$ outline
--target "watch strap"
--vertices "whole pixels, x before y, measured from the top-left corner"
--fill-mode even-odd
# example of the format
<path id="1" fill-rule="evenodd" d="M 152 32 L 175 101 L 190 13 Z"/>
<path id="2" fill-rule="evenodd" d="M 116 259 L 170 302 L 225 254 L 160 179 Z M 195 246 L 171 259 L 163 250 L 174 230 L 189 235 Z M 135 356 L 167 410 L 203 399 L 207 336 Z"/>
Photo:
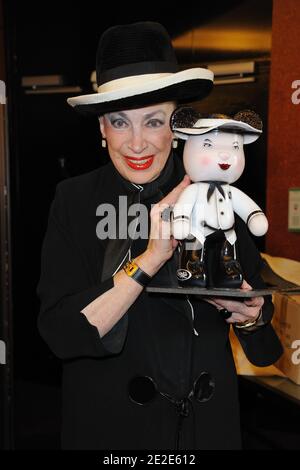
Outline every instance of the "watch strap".
<path id="1" fill-rule="evenodd" d="M 124 270 L 126 274 L 137 282 L 144 287 L 146 287 L 150 281 L 151 280 L 151 276 L 150 276 L 143 271 L 137 264 L 134 260 L 131 260 L 126 263 L 123 267 Z"/>

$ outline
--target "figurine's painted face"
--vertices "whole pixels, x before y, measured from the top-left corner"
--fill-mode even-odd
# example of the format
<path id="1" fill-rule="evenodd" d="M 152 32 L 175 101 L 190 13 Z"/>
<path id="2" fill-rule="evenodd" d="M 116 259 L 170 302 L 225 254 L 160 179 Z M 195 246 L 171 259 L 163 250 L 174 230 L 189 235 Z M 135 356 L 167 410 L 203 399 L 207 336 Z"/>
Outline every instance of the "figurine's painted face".
<path id="1" fill-rule="evenodd" d="M 234 133 L 215 130 L 205 134 L 189 136 L 184 147 L 183 160 L 186 172 L 190 177 L 193 182 L 212 180 L 232 183 L 238 179 L 243 172 L 245 165 L 245 160 L 243 146 L 243 135 Z"/>
<path id="2" fill-rule="evenodd" d="M 176 106 L 172 101 L 160 104 L 138 109 L 107 113 L 100 118 L 100 128 L 103 137 L 107 139 L 107 145 L 110 157 L 114 165 L 120 174 L 126 179 L 137 184 L 143 184 L 154 180 L 158 177 L 165 165 L 170 153 L 173 135 L 169 125 L 170 117 Z"/>

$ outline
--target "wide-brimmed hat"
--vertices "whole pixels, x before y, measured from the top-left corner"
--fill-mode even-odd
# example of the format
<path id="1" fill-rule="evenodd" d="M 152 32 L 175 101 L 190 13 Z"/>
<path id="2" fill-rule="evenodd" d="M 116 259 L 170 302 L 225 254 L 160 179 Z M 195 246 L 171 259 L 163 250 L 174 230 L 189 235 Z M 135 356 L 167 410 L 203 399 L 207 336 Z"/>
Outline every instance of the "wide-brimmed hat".
<path id="1" fill-rule="evenodd" d="M 189 136 L 196 135 L 201 135 L 217 129 L 227 132 L 236 132 L 244 135 L 244 144 L 252 143 L 258 139 L 262 132 L 262 122 L 260 116 L 252 110 L 244 110 L 237 113 L 232 117 L 220 114 L 212 115 L 209 117 L 204 117 L 193 108 L 191 107 L 181 107 L 174 111 L 171 117 L 171 128 L 177 137 L 182 139 L 187 140 Z"/>
<path id="2" fill-rule="evenodd" d="M 68 98 L 68 103 L 80 112 L 87 114 L 101 115 L 107 112 L 136 108 L 166 101 L 176 101 L 180 103 L 186 103 L 200 99 L 209 94 L 213 85 L 213 72 L 205 68 L 192 68 L 180 71 L 170 37 L 165 29 L 161 24 L 154 22 L 138 22 L 131 24 L 114 26 L 106 30 L 100 38 L 96 58 L 97 93 L 89 94 Z"/>

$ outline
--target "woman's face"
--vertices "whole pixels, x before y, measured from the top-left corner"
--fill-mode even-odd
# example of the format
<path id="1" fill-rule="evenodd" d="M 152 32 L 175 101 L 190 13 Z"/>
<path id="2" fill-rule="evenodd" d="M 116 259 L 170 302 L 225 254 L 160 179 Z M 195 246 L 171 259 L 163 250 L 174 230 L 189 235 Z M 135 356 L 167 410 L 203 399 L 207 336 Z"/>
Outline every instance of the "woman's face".
<path id="1" fill-rule="evenodd" d="M 171 115 L 176 106 L 174 102 L 166 102 L 160 104 L 138 109 L 108 113 L 100 118 L 100 128 L 102 135 L 107 141 L 108 152 L 113 163 L 120 174 L 126 179 L 137 184 L 143 184 L 154 180 L 158 177 L 165 165 L 169 155 L 173 136 L 169 123 Z"/>

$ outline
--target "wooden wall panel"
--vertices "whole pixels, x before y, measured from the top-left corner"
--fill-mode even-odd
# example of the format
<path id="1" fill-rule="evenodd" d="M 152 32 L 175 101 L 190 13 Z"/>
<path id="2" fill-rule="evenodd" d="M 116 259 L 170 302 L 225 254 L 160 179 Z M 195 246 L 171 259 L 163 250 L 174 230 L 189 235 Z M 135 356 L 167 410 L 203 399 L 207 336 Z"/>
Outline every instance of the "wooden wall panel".
<path id="1" fill-rule="evenodd" d="M 269 122 L 267 176 L 267 214 L 270 224 L 266 240 L 266 249 L 269 254 L 293 259 L 300 260 L 300 233 L 288 232 L 288 188 L 293 187 L 300 187 L 300 104 L 293 104 L 291 97 L 294 91 L 291 84 L 296 80 L 300 80 L 300 57 L 299 53 L 300 35 L 300 0 L 274 0 L 273 8 L 271 66 L 269 105 Z"/>

